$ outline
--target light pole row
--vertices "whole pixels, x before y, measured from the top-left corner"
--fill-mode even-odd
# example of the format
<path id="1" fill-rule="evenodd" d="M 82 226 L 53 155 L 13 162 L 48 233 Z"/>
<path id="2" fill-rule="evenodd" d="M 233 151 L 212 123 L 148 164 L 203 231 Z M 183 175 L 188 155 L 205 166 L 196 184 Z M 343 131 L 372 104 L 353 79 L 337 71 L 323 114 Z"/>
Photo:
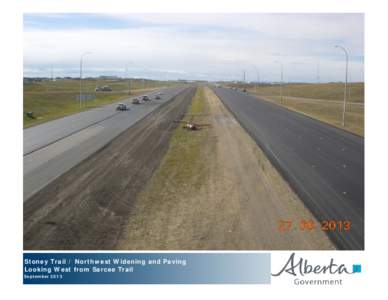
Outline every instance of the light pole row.
<path id="1" fill-rule="evenodd" d="M 344 52 L 346 61 L 345 68 L 345 76 L 344 93 L 344 97 L 342 115 L 342 126 L 345 127 L 346 123 L 345 124 L 346 106 L 348 90 L 347 86 L 348 84 L 348 72 L 349 56 L 348 52 L 343 46 L 339 45 L 335 45 L 335 48 L 339 48 L 340 49 Z M 282 104 L 283 100 L 283 63 L 279 61 L 275 61 L 275 63 L 279 63 L 281 68 L 280 71 L 280 104 Z M 317 81 L 319 84 L 319 63 L 317 66 Z"/>

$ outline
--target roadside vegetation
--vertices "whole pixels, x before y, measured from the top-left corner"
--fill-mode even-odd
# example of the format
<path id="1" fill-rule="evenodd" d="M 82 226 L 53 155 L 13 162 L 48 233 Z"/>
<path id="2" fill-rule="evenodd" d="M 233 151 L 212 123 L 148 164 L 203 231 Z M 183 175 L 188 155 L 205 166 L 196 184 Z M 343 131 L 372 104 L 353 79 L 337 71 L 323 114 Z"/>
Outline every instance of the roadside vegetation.
<path id="1" fill-rule="evenodd" d="M 302 98 L 298 99 L 292 99 L 284 97 L 283 99 L 282 106 L 295 111 L 306 115 L 348 131 L 360 136 L 364 136 L 364 105 L 357 105 L 348 103 L 346 107 L 346 123 L 344 128 L 342 125 L 342 112 L 343 106 L 341 103 L 325 102 L 315 102 L 303 100 Z M 263 98 L 280 105 L 279 97 L 264 97 Z"/>
<path id="2" fill-rule="evenodd" d="M 155 183 L 150 190 L 152 195 L 158 197 L 169 184 L 170 182 L 173 183 L 173 188 L 187 190 L 186 183 L 189 182 L 194 190 L 200 187 L 202 183 L 206 180 L 207 166 L 206 156 L 203 151 L 206 149 L 205 144 L 209 139 L 209 130 L 189 131 L 185 130 L 182 125 L 175 129 L 170 141 L 169 149 L 160 166 L 154 175 L 153 182 Z M 187 112 L 181 121 L 186 122 L 203 122 L 209 112 L 209 108 L 204 95 L 204 91 L 203 87 L 198 87 L 196 93 L 189 107 Z"/>
<path id="3" fill-rule="evenodd" d="M 308 98 L 315 99 L 338 101 L 342 101 L 344 96 L 344 83 L 323 83 L 321 84 L 285 84 L 283 87 L 283 96 L 288 97 Z M 349 93 L 348 102 L 364 103 L 364 83 L 351 83 L 348 85 L 349 89 L 348 90 Z M 261 85 L 257 87 L 251 86 L 247 89 L 252 92 L 256 92 L 261 95 L 270 96 L 279 96 L 280 90 L 279 85 Z"/>
<path id="4" fill-rule="evenodd" d="M 84 101 L 81 111 L 76 97 L 79 96 L 79 80 L 71 79 L 62 79 L 54 81 L 47 80 L 24 83 L 23 98 L 23 126 L 28 127 L 55 119 L 78 112 L 125 99 L 128 95 L 128 80 L 109 80 L 85 79 L 82 81 L 83 89 L 83 94 L 95 96 L 93 100 Z M 169 82 L 146 80 L 137 79 L 131 81 L 131 95 L 137 95 L 156 88 L 177 86 L 178 82 Z M 108 86 L 112 88 L 112 92 L 95 92 L 96 86 Z M 33 112 L 35 118 L 29 118 L 26 112 Z"/>
<path id="5" fill-rule="evenodd" d="M 346 113 L 346 126 L 342 128 L 342 114 L 344 91 L 344 83 L 326 83 L 324 84 L 287 84 L 283 86 L 283 102 L 280 101 L 280 85 L 261 85 L 257 87 L 253 85 L 238 85 L 234 87 L 245 88 L 251 94 L 255 95 L 261 98 L 283 106 L 289 109 L 306 115 L 364 137 L 364 83 L 352 83 L 348 86 L 349 95 L 347 100 Z"/>

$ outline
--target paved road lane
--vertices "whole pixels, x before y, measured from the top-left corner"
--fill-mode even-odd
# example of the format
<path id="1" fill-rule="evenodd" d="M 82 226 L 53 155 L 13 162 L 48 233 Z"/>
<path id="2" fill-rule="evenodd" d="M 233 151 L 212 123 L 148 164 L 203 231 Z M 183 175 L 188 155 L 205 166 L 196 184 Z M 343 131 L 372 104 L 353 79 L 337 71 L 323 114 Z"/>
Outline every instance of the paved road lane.
<path id="1" fill-rule="evenodd" d="M 263 149 L 274 164 L 298 194 L 305 204 L 320 221 L 328 220 L 347 221 L 352 221 L 350 232 L 336 230 L 328 233 L 339 249 L 364 249 L 364 139 L 357 136 L 268 102 L 233 90 L 221 88 L 213 89 L 226 106 L 230 109 L 237 119 Z"/>
<path id="2" fill-rule="evenodd" d="M 23 163 L 24 163 L 24 201 L 29 198 L 38 191 L 53 180 L 107 144 L 114 138 L 138 121 L 165 103 L 184 90 L 184 88 L 175 88 L 162 91 L 165 93 L 161 100 L 154 100 L 137 105 L 128 104 L 132 110 L 117 112 L 115 109 L 116 105 L 109 105 L 82 113 L 33 127 L 34 131 L 24 132 L 24 144 L 28 146 L 30 150 L 25 152 Z M 34 142 L 32 136 L 36 137 L 38 141 Z"/>
<path id="3" fill-rule="evenodd" d="M 24 134 L 24 141 L 23 154 L 26 155 L 57 141 L 74 133 L 102 121 L 113 117 L 120 112 L 115 111 L 117 102 L 110 104 L 78 113 L 67 116 L 32 127 L 24 129 L 23 136 Z M 176 93 L 176 89 L 163 89 L 157 90 L 147 93 L 147 95 L 153 96 L 162 91 L 167 95 L 164 96 L 168 98 Z M 127 99 L 118 101 L 131 105 L 131 100 L 136 97 L 130 97 Z M 142 95 L 137 96 L 137 98 L 141 99 Z"/>

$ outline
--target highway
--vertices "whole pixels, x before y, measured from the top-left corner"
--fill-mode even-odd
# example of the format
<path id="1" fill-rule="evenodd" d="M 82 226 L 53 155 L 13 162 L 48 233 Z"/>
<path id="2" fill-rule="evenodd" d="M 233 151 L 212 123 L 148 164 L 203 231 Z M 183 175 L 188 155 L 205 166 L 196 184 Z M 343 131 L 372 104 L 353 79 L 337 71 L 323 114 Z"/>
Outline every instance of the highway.
<path id="1" fill-rule="evenodd" d="M 194 87 L 186 89 L 164 105 L 160 105 L 149 114 L 122 132 L 119 136 L 75 166 L 45 186 L 23 203 L 24 233 L 24 249 L 33 250 L 71 250 L 114 250 L 122 237 L 138 195 L 147 184 L 169 148 L 169 142 L 175 128 L 180 125 L 173 120 L 181 118 L 190 103 L 195 91 Z M 122 113 L 123 121 L 130 115 Z M 115 124 L 109 123 L 107 127 Z M 105 135 L 99 135 L 104 139 Z"/>
<path id="2" fill-rule="evenodd" d="M 217 95 L 267 155 L 273 164 L 288 182 L 309 209 L 320 222 L 333 220 L 338 221 L 352 221 L 350 231 L 337 228 L 327 233 L 339 249 L 356 250 L 364 250 L 364 139 L 360 137 L 313 119 L 291 111 L 274 104 L 234 90 L 222 88 L 213 88 Z M 301 220 L 293 220 L 296 227 Z M 319 226 L 316 230 L 322 230 Z"/>
<path id="3" fill-rule="evenodd" d="M 184 88 L 173 88 L 169 89 L 158 90 L 148 93 L 152 98 L 157 92 L 164 92 L 162 99 L 145 102 L 139 105 L 133 105 L 131 101 L 134 97 L 119 101 L 128 104 L 131 110 L 127 111 L 116 111 L 116 103 L 111 104 L 65 117 L 32 127 L 24 130 L 23 134 L 24 144 L 24 157 L 23 161 L 24 167 L 24 202 L 30 197 L 53 180 L 79 163 L 86 158 L 106 145 L 114 138 L 154 110 L 170 100 L 176 95 L 183 91 Z"/>

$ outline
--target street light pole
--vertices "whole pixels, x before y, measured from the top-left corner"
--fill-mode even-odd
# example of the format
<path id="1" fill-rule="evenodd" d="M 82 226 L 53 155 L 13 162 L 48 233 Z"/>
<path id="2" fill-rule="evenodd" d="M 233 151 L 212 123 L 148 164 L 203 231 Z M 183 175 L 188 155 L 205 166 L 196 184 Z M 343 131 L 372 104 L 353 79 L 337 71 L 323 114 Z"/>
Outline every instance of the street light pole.
<path id="1" fill-rule="evenodd" d="M 280 83 L 280 104 L 282 104 L 283 100 L 283 63 L 279 61 L 275 61 L 275 63 L 279 63 L 281 67 L 281 72 L 280 76 L 281 74 L 280 80 L 281 78 Z"/>
<path id="2" fill-rule="evenodd" d="M 333 47 L 342 49 L 345 55 L 346 59 L 345 79 L 344 94 L 343 108 L 342 121 L 342 126 L 345 127 L 345 117 L 346 109 L 347 91 L 348 72 L 348 64 L 349 56 L 347 51 L 344 47 L 339 45 L 336 45 Z"/>
<path id="3" fill-rule="evenodd" d="M 255 91 L 257 94 L 258 86 L 260 83 L 260 75 L 259 70 L 254 64 L 253 67 L 255 69 L 257 77 L 257 81 L 255 87 Z"/>
<path id="4" fill-rule="evenodd" d="M 81 103 L 82 99 L 82 75 L 83 69 L 82 71 L 83 63 L 83 57 L 89 54 L 91 54 L 91 52 L 86 52 L 82 54 L 80 60 L 80 87 L 79 104 L 79 109 L 81 109 L 82 105 Z"/>
<path id="5" fill-rule="evenodd" d="M 352 82 L 351 73 L 352 75 L 351 70 L 348 70 L 348 78 L 349 76 L 348 85 L 348 93 L 347 102 L 350 103 L 351 103 L 351 86 Z"/>
<path id="6" fill-rule="evenodd" d="M 129 75 L 128 70 L 128 64 L 126 64 L 126 74 L 128 81 L 128 95 L 132 94 L 131 93 L 131 84 Z"/>

